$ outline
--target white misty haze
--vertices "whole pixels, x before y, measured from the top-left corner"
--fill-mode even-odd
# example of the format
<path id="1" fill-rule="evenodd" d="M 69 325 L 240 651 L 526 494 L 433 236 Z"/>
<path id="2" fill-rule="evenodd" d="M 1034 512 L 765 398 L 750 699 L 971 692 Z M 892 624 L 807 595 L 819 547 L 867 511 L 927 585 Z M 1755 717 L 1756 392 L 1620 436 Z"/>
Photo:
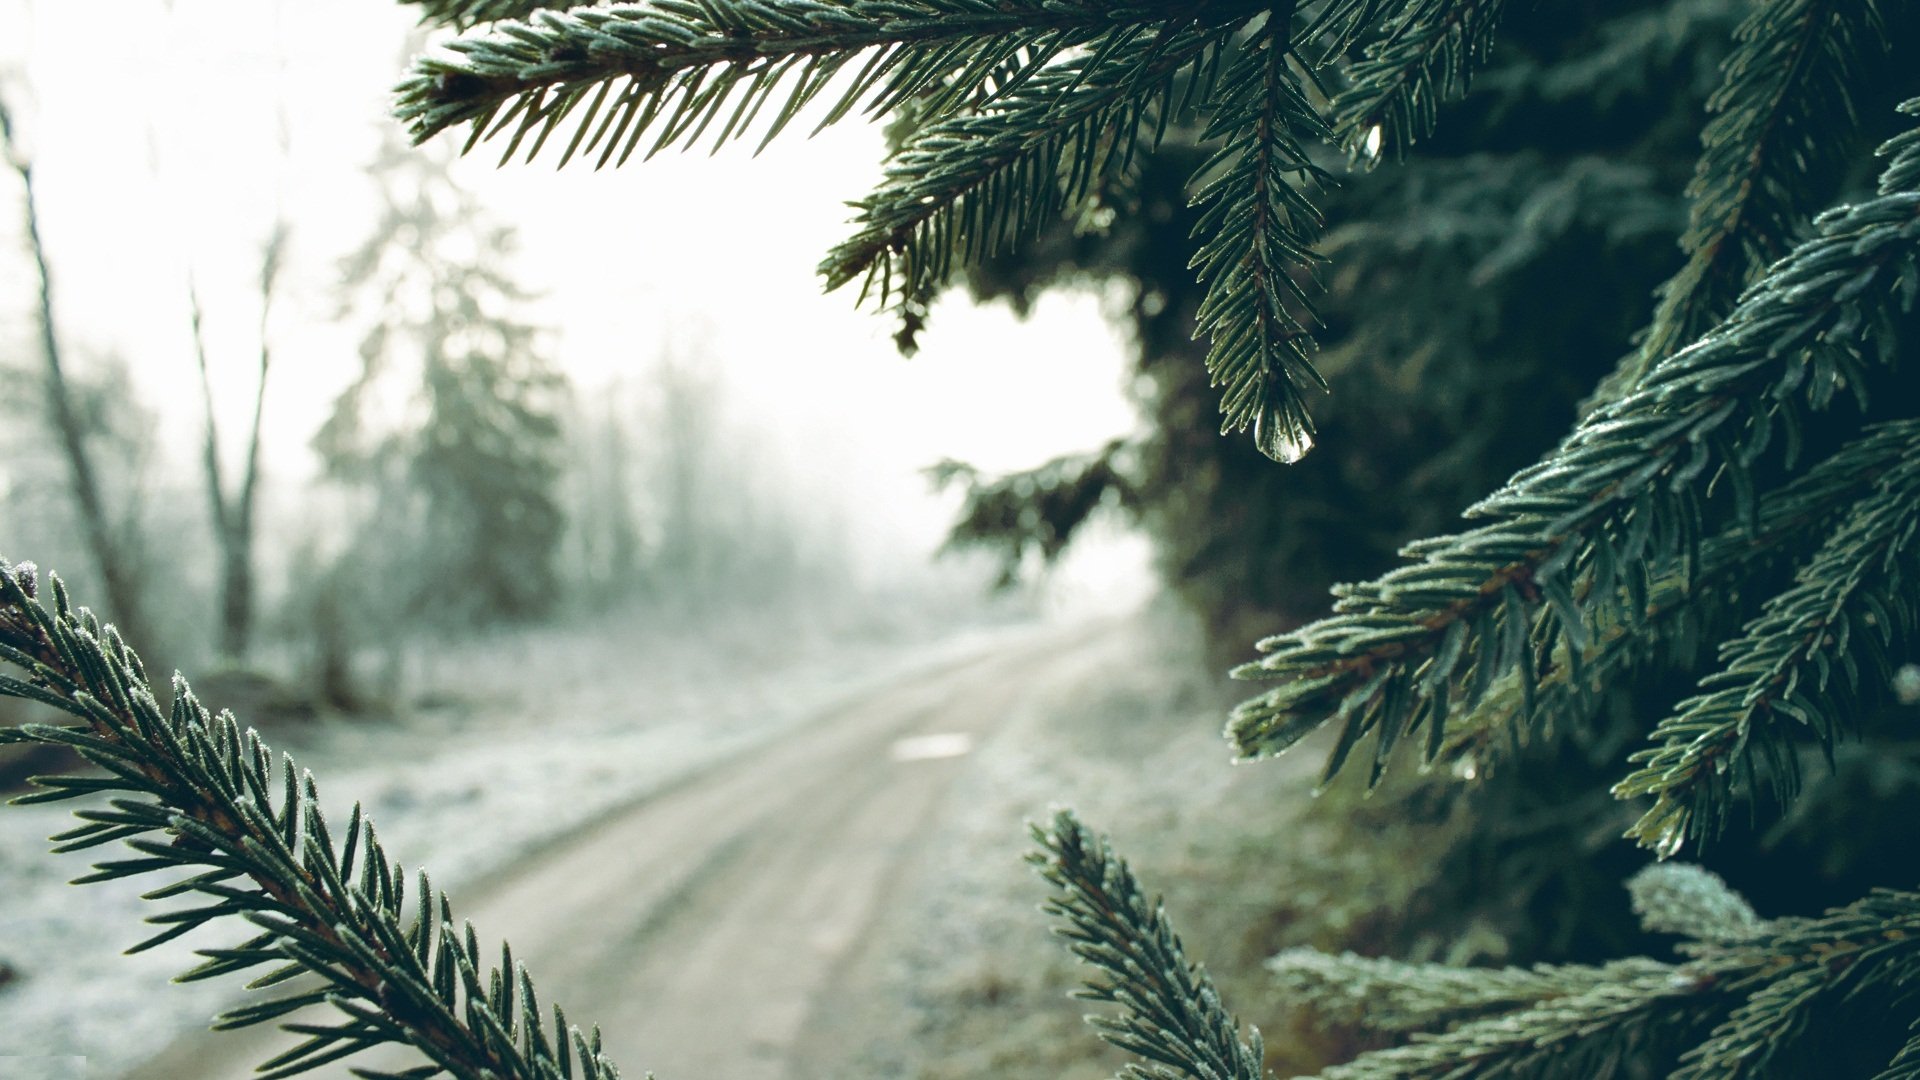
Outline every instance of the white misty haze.
<path id="1" fill-rule="evenodd" d="M 931 551 L 953 506 L 928 492 L 918 470 L 946 455 L 1005 470 L 1100 443 L 1137 423 L 1122 390 L 1124 345 L 1089 294 L 1049 296 L 1025 324 L 1002 308 L 943 302 L 912 361 L 893 352 L 890 320 L 855 306 L 851 290 L 823 296 L 813 266 L 846 229 L 844 201 L 862 195 L 878 176 L 879 128 L 849 122 L 809 140 L 796 130 L 753 159 L 750 142 L 597 172 L 578 164 L 556 171 L 553 157 L 497 169 L 498 150 L 484 146 L 453 170 L 495 218 L 516 228 L 522 246 L 512 274 L 541 297 L 533 319 L 552 329 L 554 352 L 585 395 L 622 370 L 642 379 L 666 340 L 701 343 L 727 389 L 728 408 L 781 475 L 837 504 L 874 551 Z M 170 477 L 188 477 L 201 419 L 186 320 L 185 279 L 189 261 L 201 285 L 224 422 L 237 432 L 251 403 L 258 248 L 280 206 L 294 228 L 284 297 L 271 325 L 277 363 L 268 401 L 268 484 L 304 484 L 315 468 L 306 443 L 356 363 L 353 332 L 331 325 L 336 263 L 370 228 L 374 194 L 363 170 L 376 148 L 414 14 L 391 0 L 288 2 L 111 2 L 0 6 L 0 71 L 31 148 L 63 328 L 76 349 L 125 355 L 163 417 Z M 1087 570 L 1099 590 L 1139 590 L 1140 545 L 1110 543 Z M 25 280 L 13 266 L 0 274 L 10 296 L 9 320 L 25 315 Z M 0 234 L 17 253 L 18 211 L 9 211 Z"/>

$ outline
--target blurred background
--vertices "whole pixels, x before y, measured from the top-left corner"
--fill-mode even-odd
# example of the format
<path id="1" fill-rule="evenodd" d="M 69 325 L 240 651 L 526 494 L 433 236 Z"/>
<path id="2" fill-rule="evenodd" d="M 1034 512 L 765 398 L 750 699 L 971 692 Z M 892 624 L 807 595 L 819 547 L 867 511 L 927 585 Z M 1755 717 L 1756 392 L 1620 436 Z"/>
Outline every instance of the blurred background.
<path id="1" fill-rule="evenodd" d="M 411 150 L 385 116 L 387 90 L 422 41 L 399 4 L 115 4 L 110 20 L 50 4 L 10 5 L 4 82 L 15 158 L 32 166 L 37 240 L 26 242 L 19 183 L 10 181 L 4 266 L 8 449 L 1 479 L 6 551 L 57 553 L 60 573 L 139 640 L 203 671 L 208 660 L 247 662 L 319 643 L 328 595 L 357 582 L 356 617 L 458 629 L 679 592 L 709 605 L 730 589 L 755 602 L 809 588 L 831 597 L 956 580 L 965 570 L 926 568 L 954 502 L 934 496 L 919 470 L 948 455 L 1003 469 L 1130 430 L 1120 345 L 1092 292 L 1055 297 L 1023 327 L 1007 309 L 946 305 L 940 334 L 912 364 L 898 362 L 886 328 L 843 298 L 821 302 L 811 268 L 839 231 L 839 203 L 878 176 L 879 132 L 855 125 L 748 154 L 670 155 L 641 170 L 499 168 L 489 152 L 458 160 L 450 140 Z M 35 257 L 48 265 L 66 408 L 44 401 Z M 94 511 L 77 510 L 67 432 L 91 461 Z M 251 548 L 246 583 L 229 572 L 235 546 Z"/>
<path id="2" fill-rule="evenodd" d="M 342 788 L 417 822 L 412 857 L 472 877 L 617 800 L 804 719 L 840 695 L 1003 630 L 1135 609 L 1152 588 L 1144 542 L 1113 527 L 1046 580 L 999 588 L 999 559 L 941 549 L 963 493 L 937 490 L 925 470 L 948 457 L 1003 471 L 1133 432 L 1138 424 L 1110 288 L 1064 291 L 1027 312 L 957 296 L 939 305 L 924 350 L 904 361 L 889 326 L 842 295 L 822 299 L 813 266 L 841 233 L 846 201 L 879 177 L 881 130 L 854 124 L 768 148 L 670 156 L 622 171 L 498 165 L 489 150 L 461 159 L 452 140 L 412 149 L 387 115 L 388 89 L 427 40 L 398 3 L 115 3 L 99 9 L 10 1 L 0 8 L 0 101 L 8 121 L 0 197 L 0 552 L 59 572 L 75 597 L 118 625 L 155 671 L 187 671 L 200 698 L 340 772 L 373 759 L 439 760 L 454 730 L 490 732 L 492 754 L 409 781 L 350 772 Z M 69 1052 L 124 1065 L 205 1018 L 206 1001 L 145 1005 L 151 985 L 115 953 L 140 914 L 129 896 L 75 898 L 42 850 L 54 818 L 8 816 L 0 880 L 0 1060 Z M 583 778 L 579 758 L 530 748 L 616 730 L 648 740 L 621 775 Z M 465 847 L 434 822 L 449 803 L 485 818 L 516 797 L 529 820 Z M 55 752 L 7 749 L 0 790 L 72 763 Z M 93 1003 L 154 1020 L 86 1019 Z M 503 761 L 540 762 L 505 784 Z"/>

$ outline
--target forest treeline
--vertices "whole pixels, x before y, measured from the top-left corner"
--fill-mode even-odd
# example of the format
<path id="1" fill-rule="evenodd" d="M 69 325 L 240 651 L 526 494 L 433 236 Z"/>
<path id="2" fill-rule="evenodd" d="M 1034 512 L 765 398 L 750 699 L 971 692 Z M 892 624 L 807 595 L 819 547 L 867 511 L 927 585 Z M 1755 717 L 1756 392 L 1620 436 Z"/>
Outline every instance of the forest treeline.
<path id="1" fill-rule="evenodd" d="M 639 343 L 603 384 L 576 386 L 565 373 L 559 333 L 538 323 L 533 296 L 515 279 L 516 237 L 449 176 L 446 150 L 408 148 L 390 133 L 366 170 L 378 208 L 361 241 L 339 264 L 332 301 L 336 323 L 359 337 L 357 351 L 339 358 L 340 388 L 321 426 L 301 447 L 271 411 L 290 373 L 274 366 L 276 339 L 299 330 L 276 316 L 285 299 L 285 263 L 303 239 L 285 207 L 258 239 L 252 297 L 209 296 L 185 258 L 181 279 L 155 291 L 177 295 L 192 358 L 104 353 L 62 311 L 59 243 L 42 228 L 30 117 L 0 96 L 9 216 L 28 303 L 9 305 L 0 436 L 8 452 L 0 501 L 7 551 L 67 552 L 62 571 L 136 647 L 170 664 L 219 669 L 244 683 L 268 679 L 283 707 L 389 708 L 408 641 L 642 603 L 661 617 L 686 618 L 703 607 L 790 602 L 804 592 L 825 602 L 857 577 L 828 494 L 797 491 L 769 458 L 743 450 L 747 421 L 728 398 L 721 362 L 694 332 Z M 237 335 L 206 333 L 216 321 L 251 323 L 251 356 L 210 355 Z M 197 416 L 145 391 L 156 383 L 196 388 Z M 240 424 L 216 399 L 247 400 Z"/>

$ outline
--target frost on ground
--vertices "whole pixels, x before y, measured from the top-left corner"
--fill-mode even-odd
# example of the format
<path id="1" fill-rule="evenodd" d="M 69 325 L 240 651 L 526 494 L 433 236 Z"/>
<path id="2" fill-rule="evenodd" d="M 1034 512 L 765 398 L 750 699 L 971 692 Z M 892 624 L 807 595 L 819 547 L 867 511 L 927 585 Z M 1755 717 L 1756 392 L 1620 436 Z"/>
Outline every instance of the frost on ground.
<path id="1" fill-rule="evenodd" d="M 1088 974 L 1068 954 L 1038 909 L 1047 889 L 1022 857 L 1032 846 L 1025 823 L 1047 820 L 1058 805 L 1072 806 L 1089 825 L 1109 834 L 1150 890 L 1161 892 L 1193 960 L 1204 962 L 1244 1021 L 1257 1022 L 1273 1000 L 1261 961 L 1292 938 L 1292 929 L 1275 925 L 1274 911 L 1300 887 L 1291 877 L 1303 849 L 1317 845 L 1302 819 L 1320 760 L 1312 753 L 1236 767 L 1220 732 L 1226 710 L 1247 688 L 1230 685 L 1183 644 L 1199 638 L 1179 617 L 1163 612 L 1132 622 L 1074 669 L 1059 670 L 972 756 L 880 933 L 862 949 L 852 981 L 881 987 L 877 1012 L 814 1016 L 816 1054 L 797 1075 L 808 1080 L 954 1080 L 987 1076 L 1090 1080 L 1114 1075 L 1129 1058 L 1101 1044 L 1082 1019 L 1089 1005 L 1067 995 Z"/>
<path id="2" fill-rule="evenodd" d="M 400 723 L 323 722 L 307 730 L 264 733 L 316 775 L 327 815 L 341 821 L 355 798 L 369 810 L 391 855 L 411 866 L 425 865 L 453 894 L 546 840 L 781 733 L 843 698 L 928 665 L 983 649 L 1020 626 L 988 623 L 958 625 L 932 617 L 796 622 L 760 610 L 725 620 L 640 624 L 611 617 L 582 626 L 494 637 L 440 650 L 421 663 L 413 713 Z M 147 953 L 119 955 L 151 929 L 139 921 L 156 909 L 137 897 L 159 879 L 75 888 L 65 884 L 100 858 L 121 858 L 106 848 L 91 858 L 47 855 L 45 837 L 73 826 L 70 804 L 0 808 L 0 956 L 18 975 L 0 988 L 0 1077 L 110 1076 L 206 1021 L 237 995 L 236 979 L 170 987 L 167 981 L 196 962 L 193 949 L 238 943 L 248 928 L 216 925 Z"/>

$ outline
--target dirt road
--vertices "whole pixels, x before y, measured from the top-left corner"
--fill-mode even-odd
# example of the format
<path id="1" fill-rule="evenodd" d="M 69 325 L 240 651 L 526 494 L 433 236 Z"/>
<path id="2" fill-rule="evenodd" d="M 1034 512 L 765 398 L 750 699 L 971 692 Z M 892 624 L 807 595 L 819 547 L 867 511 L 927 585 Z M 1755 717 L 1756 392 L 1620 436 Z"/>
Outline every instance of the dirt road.
<path id="1" fill-rule="evenodd" d="M 505 877 L 452 899 L 487 938 L 506 937 L 530 967 L 544 1000 L 561 1002 L 576 1021 L 601 1024 L 610 1053 L 630 1077 L 653 1071 L 665 1080 L 769 1080 L 791 1076 L 810 1016 L 860 1010 L 867 987 L 849 984 L 847 959 L 886 911 L 886 899 L 972 744 L 987 737 L 1016 703 L 1099 647 L 1109 627 L 1037 636 L 914 676 L 841 705 L 767 747 L 692 777 L 519 863 Z M 294 1038 L 274 1029 L 193 1036 L 129 1075 L 130 1080 L 238 1080 Z M 362 1055 L 353 1064 L 416 1065 L 418 1057 Z M 307 1075 L 344 1078 L 344 1066 Z"/>

